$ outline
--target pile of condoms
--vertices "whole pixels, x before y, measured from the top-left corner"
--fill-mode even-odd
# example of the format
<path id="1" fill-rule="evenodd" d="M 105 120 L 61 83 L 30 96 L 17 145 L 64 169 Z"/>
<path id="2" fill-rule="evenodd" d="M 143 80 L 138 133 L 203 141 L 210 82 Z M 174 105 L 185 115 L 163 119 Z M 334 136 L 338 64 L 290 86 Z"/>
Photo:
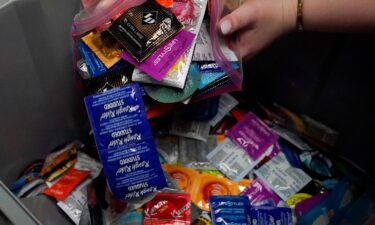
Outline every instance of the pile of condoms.
<path id="1" fill-rule="evenodd" d="M 126 8 L 105 23 L 81 35 L 76 40 L 76 70 L 85 95 L 84 99 L 88 120 L 87 139 L 63 144 L 57 147 L 44 159 L 32 162 L 21 173 L 19 178 L 10 188 L 14 194 L 21 198 L 33 198 L 42 194 L 55 200 L 61 211 L 67 215 L 73 224 L 149 225 L 154 224 L 181 225 L 189 224 L 202 225 L 247 225 L 338 224 L 361 220 L 368 214 L 375 189 L 366 191 L 368 178 L 344 159 L 335 155 L 333 150 L 340 134 L 335 130 L 307 115 L 299 115 L 276 103 L 254 100 L 242 92 L 217 94 L 202 98 L 198 97 L 221 86 L 223 81 L 228 81 L 228 74 L 218 65 L 211 39 L 210 17 L 215 9 L 207 0 L 148 0 Z M 223 39 L 221 49 L 231 67 L 241 70 L 241 62 L 230 42 Z M 225 10 L 231 9 L 236 1 L 225 0 Z M 92 8 L 90 1 L 83 1 L 83 7 Z"/>

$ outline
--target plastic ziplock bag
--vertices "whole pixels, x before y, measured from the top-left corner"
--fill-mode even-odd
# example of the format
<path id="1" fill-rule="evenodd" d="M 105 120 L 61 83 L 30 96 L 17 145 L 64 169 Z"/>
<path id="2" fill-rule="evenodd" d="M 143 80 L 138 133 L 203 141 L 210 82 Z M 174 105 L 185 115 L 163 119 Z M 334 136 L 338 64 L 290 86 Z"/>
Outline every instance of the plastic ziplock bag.
<path id="1" fill-rule="evenodd" d="M 238 36 L 235 34 L 229 37 L 225 37 L 218 32 L 219 23 L 220 19 L 224 16 L 228 14 L 233 10 L 239 6 L 241 0 L 212 0 L 210 6 L 210 33 L 213 53 L 215 60 L 219 67 L 223 69 L 227 75 L 228 79 L 224 79 L 220 82 L 203 90 L 198 94 L 196 95 L 194 100 L 196 101 L 222 94 L 227 92 L 238 91 L 242 89 L 243 74 L 242 67 L 242 62 L 239 63 L 240 67 L 236 70 L 233 65 L 223 52 L 222 46 L 227 46 L 220 43 L 226 42 L 229 43 L 230 48 L 234 51 L 239 61 L 241 60 L 241 58 L 238 43 Z"/>

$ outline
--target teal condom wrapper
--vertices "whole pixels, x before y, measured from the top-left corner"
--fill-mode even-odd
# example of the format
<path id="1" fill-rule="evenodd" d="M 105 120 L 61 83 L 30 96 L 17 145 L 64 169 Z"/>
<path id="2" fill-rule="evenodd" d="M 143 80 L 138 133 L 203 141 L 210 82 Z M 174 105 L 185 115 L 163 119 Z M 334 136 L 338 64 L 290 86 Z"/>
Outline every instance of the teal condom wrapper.
<path id="1" fill-rule="evenodd" d="M 127 199 L 142 198 L 148 194 L 153 193 L 163 188 L 167 185 L 158 157 L 154 140 L 146 115 L 142 98 L 142 93 L 138 84 L 132 83 L 120 88 L 116 88 L 102 93 L 89 96 L 84 99 L 98 150 L 109 185 L 114 196 L 119 199 Z"/>

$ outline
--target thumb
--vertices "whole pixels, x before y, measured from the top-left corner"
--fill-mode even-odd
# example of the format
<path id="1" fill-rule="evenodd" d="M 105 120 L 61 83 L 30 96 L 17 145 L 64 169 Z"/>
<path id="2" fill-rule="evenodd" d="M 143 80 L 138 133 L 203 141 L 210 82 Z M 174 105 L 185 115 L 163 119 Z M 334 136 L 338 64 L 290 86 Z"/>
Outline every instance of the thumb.
<path id="1" fill-rule="evenodd" d="M 221 19 L 219 23 L 220 30 L 223 35 L 231 34 L 249 25 L 253 24 L 255 20 L 254 15 L 254 8 L 251 3 L 254 2 L 250 0 L 246 1 L 240 6 L 232 12 Z"/>

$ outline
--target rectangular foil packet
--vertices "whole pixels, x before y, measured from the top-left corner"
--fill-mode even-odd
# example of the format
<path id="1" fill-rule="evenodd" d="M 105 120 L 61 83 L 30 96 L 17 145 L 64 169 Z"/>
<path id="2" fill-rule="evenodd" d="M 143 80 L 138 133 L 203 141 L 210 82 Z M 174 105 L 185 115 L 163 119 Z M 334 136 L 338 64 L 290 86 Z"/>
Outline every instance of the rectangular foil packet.
<path id="1" fill-rule="evenodd" d="M 184 88 L 187 78 L 198 34 L 201 27 L 207 6 L 207 0 L 175 0 L 172 10 L 180 21 L 185 27 L 184 29 L 196 35 L 190 47 L 181 58 L 179 58 L 172 68 L 171 68 L 163 79 L 159 81 L 149 76 L 145 73 L 137 69 L 134 70 L 132 77 L 133 81 L 173 87 L 181 89 Z"/>
<path id="2" fill-rule="evenodd" d="M 265 164 L 255 171 L 255 174 L 263 181 L 276 193 L 285 201 L 291 196 L 301 190 L 305 186 L 312 180 L 303 170 L 291 166 L 283 152 L 279 152 L 278 154 Z"/>
<path id="3" fill-rule="evenodd" d="M 251 223 L 249 224 L 254 225 L 268 225 L 272 224 L 283 225 L 292 225 L 292 212 L 290 208 L 280 207 L 252 207 L 250 210 Z"/>
<path id="4" fill-rule="evenodd" d="M 211 216 L 213 225 L 224 225 L 231 224 L 242 225 L 246 225 L 250 224 L 249 209 L 250 211 L 250 203 L 248 198 L 243 196 L 210 196 L 209 198 L 211 209 Z"/>
<path id="5" fill-rule="evenodd" d="M 138 63 L 130 54 L 123 50 L 120 54 L 122 58 L 132 64 L 137 68 L 157 80 L 161 80 L 163 78 L 190 46 L 196 34 L 183 30 L 177 34 L 173 37 L 167 41 L 149 57 L 144 61 L 142 63 Z"/>
<path id="6" fill-rule="evenodd" d="M 257 178 L 251 183 L 251 185 L 244 190 L 241 194 L 243 196 L 247 196 L 249 199 L 252 206 L 265 206 L 263 205 L 272 206 L 277 206 L 281 200 L 280 199 L 277 195 L 273 193 L 273 192 L 261 179 Z"/>
<path id="7" fill-rule="evenodd" d="M 146 225 L 189 225 L 190 223 L 191 203 L 190 198 L 190 194 L 180 193 L 164 193 L 160 192 L 150 201 L 145 205 L 144 216 L 144 220 L 143 224 Z"/>
<path id="8" fill-rule="evenodd" d="M 63 175 L 60 179 L 49 188 L 45 189 L 43 193 L 47 195 L 51 196 L 61 201 L 65 199 L 77 185 L 83 181 L 86 177 L 90 175 L 90 173 L 86 171 L 81 171 L 74 168 L 71 168 L 67 173 Z"/>
<path id="9" fill-rule="evenodd" d="M 239 181 L 251 172 L 261 161 L 265 157 L 270 155 L 275 147 L 274 145 L 270 146 L 261 157 L 257 160 L 252 160 L 244 150 L 239 146 L 233 143 L 230 139 L 227 138 L 222 142 L 213 150 L 207 155 L 207 158 L 213 166 L 214 166 L 229 178 L 234 181 Z"/>
<path id="10" fill-rule="evenodd" d="M 273 133 L 271 129 L 267 127 L 267 125 L 252 113 L 250 111 L 245 117 L 232 128 L 228 132 L 228 137 L 235 143 L 242 147 L 249 155 L 253 160 L 257 160 L 269 147 L 277 141 L 278 137 L 277 135 Z"/>
<path id="11" fill-rule="evenodd" d="M 119 55 L 121 51 L 118 44 L 117 44 L 116 40 L 108 40 L 106 39 L 111 39 L 111 35 L 106 31 L 100 33 L 95 32 L 91 32 L 80 39 L 94 52 L 94 53 L 101 61 L 105 66 L 108 69 L 112 67 L 114 65 L 122 59 Z M 112 43 L 106 43 L 105 41 L 110 42 L 114 42 Z"/>
<path id="12" fill-rule="evenodd" d="M 146 2 L 138 6 L 131 8 L 115 21 L 108 30 L 124 47 L 127 52 L 134 57 L 137 62 L 142 62 L 153 53 L 166 41 L 182 29 L 183 26 L 172 12 L 152 1 L 146 1 Z"/>
<path id="13" fill-rule="evenodd" d="M 96 143 L 103 166 L 109 185 L 114 196 L 119 199 L 126 199 L 141 198 L 150 193 L 153 193 L 160 189 L 166 187 L 166 180 L 159 161 L 153 136 L 146 115 L 142 98 L 142 93 L 138 84 L 132 83 L 123 87 L 114 89 L 98 94 L 89 96 L 85 98 L 85 102 Z"/>

